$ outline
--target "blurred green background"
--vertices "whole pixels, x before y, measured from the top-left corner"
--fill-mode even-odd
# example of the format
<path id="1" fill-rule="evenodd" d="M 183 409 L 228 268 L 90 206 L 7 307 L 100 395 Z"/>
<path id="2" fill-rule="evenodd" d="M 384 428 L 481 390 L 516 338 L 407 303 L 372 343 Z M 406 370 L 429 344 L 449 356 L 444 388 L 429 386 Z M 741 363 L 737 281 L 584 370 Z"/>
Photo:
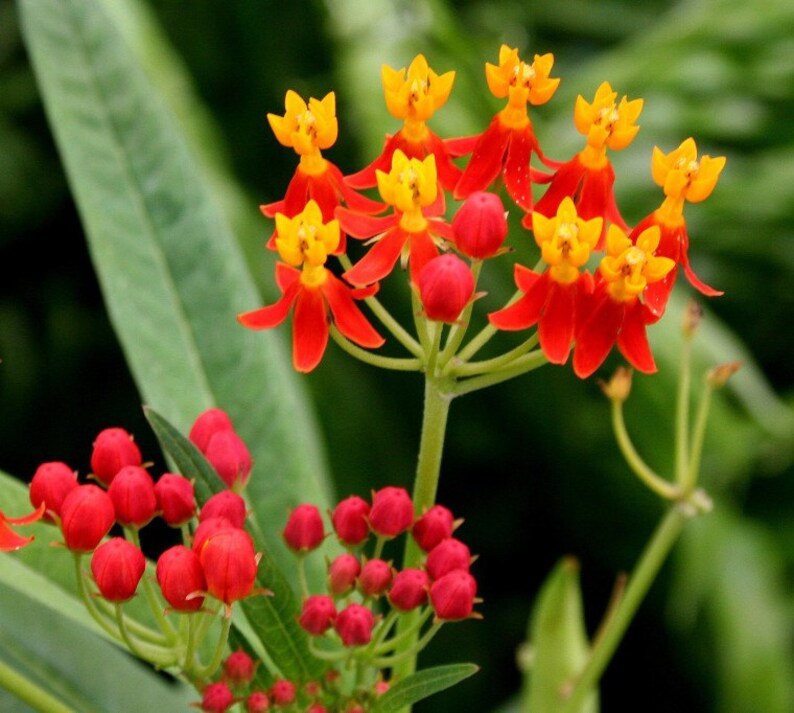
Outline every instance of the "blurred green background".
<path id="1" fill-rule="evenodd" d="M 531 113 L 543 150 L 555 159 L 568 159 L 582 144 L 570 121 L 576 94 L 589 98 L 605 78 L 622 95 L 645 98 L 640 135 L 628 150 L 611 155 L 616 166 L 618 203 L 631 224 L 659 205 L 661 195 L 648 176 L 652 145 L 668 151 L 692 135 L 703 153 L 728 156 L 728 165 L 711 199 L 686 211 L 692 241 L 691 258 L 698 275 L 726 293 L 710 302 L 697 356 L 699 368 L 741 357 L 746 367 L 716 403 L 704 457 L 704 484 L 716 501 L 715 512 L 690 527 L 603 680 L 603 709 L 658 711 L 788 711 L 794 709 L 794 518 L 791 328 L 794 270 L 794 8 L 788 0 L 556 1 L 552 3 L 493 0 L 414 2 L 391 0 L 268 1 L 150 0 L 141 19 L 156 23 L 144 51 L 150 71 L 184 110 L 224 181 L 216 187 L 268 300 L 272 298 L 272 256 L 261 249 L 272 228 L 256 206 L 280 198 L 297 160 L 274 140 L 264 116 L 282 112 L 286 89 L 317 97 L 336 91 L 341 139 L 326 155 L 347 172 L 355 171 L 376 155 L 385 133 L 400 127 L 383 107 L 379 65 L 405 66 L 421 51 L 436 71 L 458 71 L 451 100 L 430 125 L 444 137 L 479 132 L 501 104 L 486 91 L 482 65 L 496 60 L 500 42 L 519 47 L 524 56 L 553 51 L 562 85 L 553 101 Z M 489 710 L 508 703 L 520 685 L 515 659 L 535 592 L 559 556 L 572 553 L 581 560 L 588 624 L 595 629 L 617 573 L 630 568 L 662 510 L 626 471 L 611 438 L 607 405 L 593 380 L 581 383 L 568 368 L 546 368 L 527 377 L 460 400 L 452 406 L 439 499 L 467 520 L 460 533 L 476 553 L 485 620 L 446 628 L 427 652 L 425 661 L 472 660 L 484 666 L 480 674 L 444 696 L 443 710 Z M 41 461 L 59 459 L 84 470 L 93 436 L 108 424 L 132 429 L 146 453 L 157 451 L 102 303 L 80 225 L 22 45 L 13 1 L 0 2 L 0 468 L 28 479 Z M 331 346 L 322 365 L 305 379 L 315 399 L 339 496 L 395 483 L 410 486 L 418 441 L 422 381 L 416 375 L 384 373 L 355 363 Z M 680 281 L 670 313 L 651 333 L 661 372 L 637 379 L 626 411 L 630 429 L 647 461 L 667 473 L 680 308 L 691 290 Z M 486 274 L 484 309 L 495 309 L 512 289 L 509 265 Z M 402 299 L 404 283 L 394 278 L 383 289 L 384 301 Z M 165 56 L 185 73 L 161 75 Z M 613 355 L 601 375 L 621 362 Z"/>

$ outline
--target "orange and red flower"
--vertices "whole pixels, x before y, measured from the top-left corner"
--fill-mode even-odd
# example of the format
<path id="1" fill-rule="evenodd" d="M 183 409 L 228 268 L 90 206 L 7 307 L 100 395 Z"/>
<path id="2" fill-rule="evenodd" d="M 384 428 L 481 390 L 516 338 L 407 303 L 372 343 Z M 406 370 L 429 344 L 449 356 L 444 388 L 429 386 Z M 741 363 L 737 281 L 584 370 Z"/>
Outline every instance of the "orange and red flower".
<path id="1" fill-rule="evenodd" d="M 339 223 L 336 219 L 324 224 L 320 208 L 315 201 L 309 201 L 304 210 L 292 218 L 280 213 L 276 214 L 276 232 L 275 245 L 283 262 L 276 263 L 276 280 L 283 297 L 274 304 L 239 315 L 237 320 L 250 329 L 266 329 L 276 326 L 285 320 L 294 304 L 293 329 L 293 363 L 296 371 L 307 372 L 316 367 L 324 354 L 329 334 L 329 317 L 344 336 L 362 347 L 377 348 L 384 342 L 357 307 L 354 300 L 364 298 L 375 293 L 377 286 L 362 290 L 353 290 L 324 267 L 328 256 L 336 251 L 340 240 Z"/>
<path id="2" fill-rule="evenodd" d="M 9 525 L 22 526 L 34 523 L 44 515 L 46 508 L 46 504 L 42 502 L 36 510 L 25 516 L 14 518 L 8 517 L 0 510 L 0 551 L 11 551 L 19 549 L 30 543 L 34 538 L 33 536 L 27 537 L 20 535 L 11 528 Z"/>

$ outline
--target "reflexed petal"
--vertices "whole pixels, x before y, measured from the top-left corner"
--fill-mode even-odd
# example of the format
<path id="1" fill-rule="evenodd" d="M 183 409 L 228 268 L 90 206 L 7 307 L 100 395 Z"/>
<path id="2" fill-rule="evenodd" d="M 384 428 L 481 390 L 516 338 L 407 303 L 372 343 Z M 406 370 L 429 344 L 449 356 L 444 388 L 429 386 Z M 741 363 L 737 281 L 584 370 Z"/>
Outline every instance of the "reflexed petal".
<path id="1" fill-rule="evenodd" d="M 454 198 L 459 201 L 475 191 L 484 190 L 499 176 L 502 169 L 503 161 L 512 132 L 502 124 L 498 114 L 492 120 L 487 129 L 480 136 L 472 152 L 472 156 L 457 185 L 454 192 Z"/>
<path id="2" fill-rule="evenodd" d="M 339 221 L 344 232 L 353 237 L 360 239 L 368 239 L 386 231 L 395 226 L 399 220 L 399 215 L 394 213 L 386 216 L 376 217 L 362 214 L 346 208 L 338 207 L 335 212 L 335 216 Z"/>
<path id="3" fill-rule="evenodd" d="M 342 282 L 330 274 L 322 289 L 331 311 L 335 324 L 343 335 L 360 346 L 368 348 L 377 348 L 383 344 L 384 340 L 375 330 L 355 304 L 351 290 Z"/>
<path id="4" fill-rule="evenodd" d="M 376 201 L 358 193 L 347 183 L 340 170 L 335 164 L 328 162 L 328 173 L 335 189 L 337 196 L 341 194 L 342 198 L 347 206 L 353 210 L 369 214 L 382 212 L 386 207 L 382 202 Z"/>
<path id="5" fill-rule="evenodd" d="M 293 217 L 302 211 L 309 199 L 309 183 L 310 177 L 298 166 L 288 186 L 283 202 L 283 213 L 289 217 Z"/>
<path id="6" fill-rule="evenodd" d="M 427 135 L 423 143 L 428 153 L 432 153 L 436 158 L 438 180 L 440 184 L 445 191 L 453 191 L 459 180 L 462 174 L 462 170 L 452 162 L 451 156 L 445 143 L 433 132 L 428 129 Z"/>
<path id="7" fill-rule="evenodd" d="M 516 280 L 522 290 L 525 286 L 529 286 L 528 291 L 514 304 L 488 315 L 490 323 L 499 329 L 513 331 L 528 328 L 537 323 L 541 316 L 541 312 L 546 301 L 550 286 L 550 279 L 548 271 L 541 275 L 537 275 L 526 268 L 521 268 L 522 276 L 518 277 L 518 268 L 522 266 L 516 265 Z M 529 274 L 535 275 L 535 280 L 530 283 Z"/>
<path id="8" fill-rule="evenodd" d="M 428 231 L 425 230 L 419 233 L 410 233 L 409 252 L 410 277 L 413 284 L 418 285 L 418 277 L 421 270 L 428 262 L 439 255 L 439 251 Z"/>
<path id="9" fill-rule="evenodd" d="M 299 278 L 300 272 L 281 263 L 277 263 L 277 282 L 280 277 L 284 282 L 284 294 L 275 304 L 240 314 L 236 317 L 242 325 L 250 329 L 265 329 L 274 327 L 282 323 L 286 318 L 292 305 L 301 289 Z M 290 283 L 288 275 L 294 275 Z M 282 287 L 282 281 L 278 285 Z"/>
<path id="10" fill-rule="evenodd" d="M 565 197 L 576 197 L 578 188 L 585 174 L 585 169 L 577 154 L 574 158 L 560 166 L 553 175 L 546 191 L 534 207 L 535 212 L 539 213 L 548 218 L 556 216 L 559 205 Z M 524 223 L 525 227 L 532 228 L 532 218 L 527 216 Z M 593 217 L 584 215 L 581 217 Z"/>
<path id="11" fill-rule="evenodd" d="M 654 314 L 657 319 L 661 317 L 664 312 L 677 275 L 677 267 L 674 267 L 662 280 L 648 285 L 648 286 L 643 294 L 643 298 L 648 309 Z"/>
<path id="12" fill-rule="evenodd" d="M 645 327 L 644 306 L 637 300 L 630 306 L 626 308 L 622 326 L 617 341 L 618 348 L 628 361 L 641 372 L 652 373 L 656 371 L 656 365 L 648 341 Z"/>
<path id="13" fill-rule="evenodd" d="M 551 280 L 542 315 L 539 321 L 539 331 L 540 343 L 544 353 L 551 363 L 563 364 L 567 361 L 574 333 L 576 283 L 566 286 Z"/>
<path id="14" fill-rule="evenodd" d="M 319 363 L 325 350 L 328 339 L 328 327 L 325 302 L 321 290 L 316 288 L 304 288 L 299 291 L 296 302 L 293 323 L 293 364 L 295 369 L 300 372 L 308 372 L 314 369 Z"/>
<path id="15" fill-rule="evenodd" d="M 532 211 L 533 199 L 530 178 L 530 169 L 529 165 L 532 153 L 536 146 L 536 140 L 530 124 L 526 129 L 519 131 L 513 131 L 511 139 L 508 145 L 506 159 L 503 174 L 506 189 L 515 202 L 526 211 Z"/>
<path id="16" fill-rule="evenodd" d="M 10 528 L 9 525 L 26 525 L 34 523 L 44 515 L 46 508 L 46 503 L 41 503 L 38 508 L 31 513 L 22 517 L 12 518 L 8 517 L 0 510 L 0 551 L 12 551 L 17 550 L 31 542 L 34 538 L 33 536 L 25 537 L 20 535 Z"/>
<path id="17" fill-rule="evenodd" d="M 354 266 L 344 273 L 343 277 L 353 285 L 364 285 L 376 282 L 387 276 L 393 268 L 405 244 L 409 238 L 409 234 L 403 230 L 398 225 L 387 231 Z"/>
<path id="18" fill-rule="evenodd" d="M 587 378 L 604 362 L 616 340 L 623 320 L 624 306 L 612 300 L 600 289 L 593 297 L 596 301 L 590 309 L 588 317 L 578 326 L 575 336 L 576 341 L 573 360 L 574 373 L 581 378 Z"/>

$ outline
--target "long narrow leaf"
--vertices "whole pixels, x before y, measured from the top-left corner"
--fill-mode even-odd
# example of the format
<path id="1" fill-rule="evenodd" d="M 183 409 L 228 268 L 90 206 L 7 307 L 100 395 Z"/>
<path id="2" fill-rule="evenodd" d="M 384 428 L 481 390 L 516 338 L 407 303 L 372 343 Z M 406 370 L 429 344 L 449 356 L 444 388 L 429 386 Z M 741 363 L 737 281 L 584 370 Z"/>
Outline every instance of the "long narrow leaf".
<path id="1" fill-rule="evenodd" d="M 373 713 L 392 713 L 450 687 L 475 674 L 480 668 L 474 664 L 463 663 L 440 666 L 420 671 L 398 682 L 378 700 L 373 709 Z"/>

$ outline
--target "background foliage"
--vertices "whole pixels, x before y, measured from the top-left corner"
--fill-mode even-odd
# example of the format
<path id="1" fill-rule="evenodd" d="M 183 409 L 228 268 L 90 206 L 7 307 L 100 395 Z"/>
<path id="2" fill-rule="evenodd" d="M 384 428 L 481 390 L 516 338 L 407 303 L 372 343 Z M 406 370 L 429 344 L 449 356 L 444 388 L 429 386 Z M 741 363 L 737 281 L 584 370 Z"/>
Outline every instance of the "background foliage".
<path id="1" fill-rule="evenodd" d="M 651 145 L 669 150 L 691 134 L 705 153 L 728 156 L 728 166 L 712 198 L 687 210 L 695 270 L 727 295 L 711 301 L 698 356 L 703 365 L 742 357 L 747 366 L 716 405 L 707 446 L 704 483 L 717 500 L 716 512 L 690 529 L 609 670 L 602 686 L 605 711 L 643 695 L 645 710 L 788 711 L 792 702 L 792 565 L 794 554 L 790 337 L 794 267 L 794 8 L 784 0 L 739 0 L 510 2 L 506 0 L 414 3 L 384 0 L 281 3 L 251 0 L 224 3 L 151 0 L 148 4 L 104 2 L 200 153 L 202 162 L 266 299 L 272 297 L 272 257 L 261 248 L 271 228 L 256 206 L 280 197 L 296 161 L 270 134 L 264 114 L 282 111 L 286 88 L 317 97 L 337 91 L 341 140 L 327 155 L 345 170 L 355 170 L 376 154 L 384 132 L 397 128 L 382 104 L 379 65 L 404 66 L 420 51 L 437 71 L 458 70 L 453 98 L 431 125 L 446 136 L 478 132 L 498 106 L 483 84 L 482 63 L 494 60 L 501 41 L 530 53 L 553 51 L 562 85 L 553 102 L 532 114 L 542 146 L 555 158 L 565 159 L 581 144 L 569 118 L 576 93 L 589 97 L 604 78 L 619 92 L 646 98 L 638 140 L 616 157 L 618 201 L 630 223 L 657 206 L 659 194 L 647 175 Z M 514 659 L 539 583 L 562 553 L 580 557 L 588 622 L 595 628 L 617 571 L 629 568 L 659 514 L 658 504 L 628 476 L 611 441 L 606 405 L 593 382 L 581 383 L 568 369 L 549 369 L 454 403 L 439 497 L 465 519 L 465 538 L 477 553 L 485 622 L 447 628 L 429 650 L 425 661 L 474 660 L 484 667 L 479 675 L 444 695 L 449 710 L 487 710 L 507 701 L 520 687 Z M 110 326 L 75 210 L 20 37 L 15 4 L 0 2 L 0 467 L 26 479 L 42 460 L 87 461 L 91 438 L 105 425 L 125 425 L 149 453 L 157 450 L 139 407 L 141 401 Z M 332 348 L 319 370 L 302 380 L 313 394 L 339 496 L 411 480 L 417 444 L 421 387 L 416 376 L 384 374 L 354 363 Z M 678 314 L 689 288 L 679 286 L 674 307 L 652 334 L 661 373 L 638 379 L 627 412 L 631 430 L 649 462 L 664 471 L 668 456 Z M 508 269 L 489 278 L 486 309 L 512 290 Z M 404 286 L 394 279 L 383 290 L 396 300 Z"/>

